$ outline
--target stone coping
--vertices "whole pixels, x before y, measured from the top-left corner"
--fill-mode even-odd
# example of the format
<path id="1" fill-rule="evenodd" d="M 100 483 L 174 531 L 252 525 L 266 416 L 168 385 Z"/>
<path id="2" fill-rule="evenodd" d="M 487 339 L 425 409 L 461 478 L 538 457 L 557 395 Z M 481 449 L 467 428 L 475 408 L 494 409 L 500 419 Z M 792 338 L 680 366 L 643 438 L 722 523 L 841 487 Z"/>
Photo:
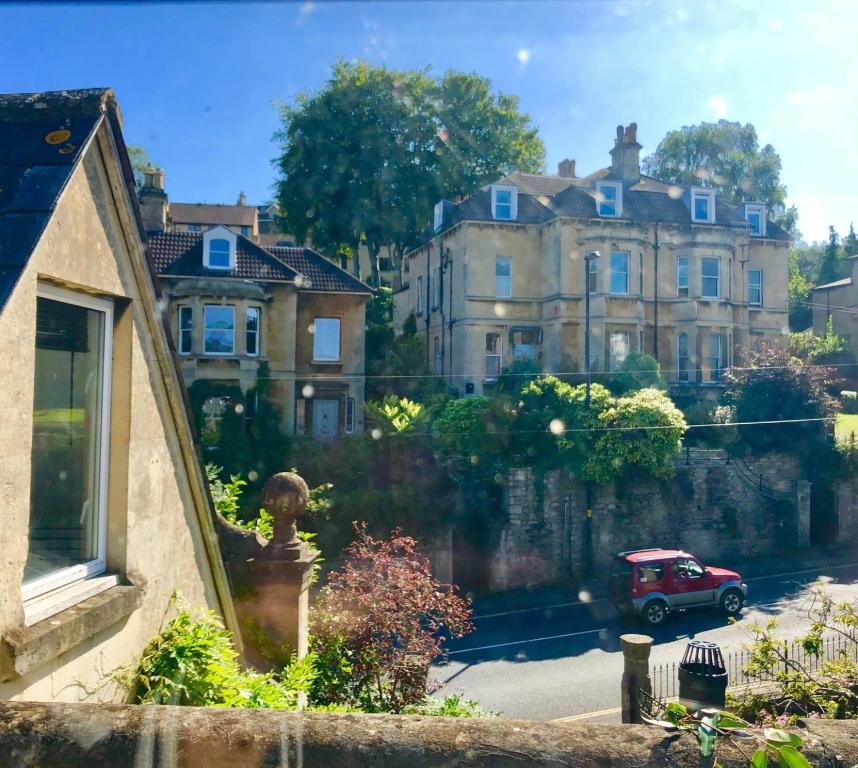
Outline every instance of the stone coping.
<path id="1" fill-rule="evenodd" d="M 79 602 L 73 606 L 30 626 L 23 626 L 5 633 L 0 641 L 0 681 L 6 681 L 25 674 L 66 652 L 130 615 L 140 604 L 143 591 L 139 585 L 117 585 Z"/>
<path id="2" fill-rule="evenodd" d="M 268 768 L 297 765 L 303 768 L 466 768 L 517 768 L 574 766 L 578 768 L 699 768 L 708 764 L 699 757 L 697 739 L 691 734 L 668 733 L 657 727 L 577 723 L 567 724 L 491 719 L 461 719 L 412 716 L 309 713 L 188 707 L 0 702 L 0 763 L 21 768 L 70 768 L 164 766 L 172 768 Z M 806 729 L 797 729 L 805 742 L 802 750 L 813 766 L 832 768 L 858 763 L 858 721 L 812 721 Z M 725 768 L 748 768 L 747 756 L 727 744 L 718 750 L 718 763 Z"/>

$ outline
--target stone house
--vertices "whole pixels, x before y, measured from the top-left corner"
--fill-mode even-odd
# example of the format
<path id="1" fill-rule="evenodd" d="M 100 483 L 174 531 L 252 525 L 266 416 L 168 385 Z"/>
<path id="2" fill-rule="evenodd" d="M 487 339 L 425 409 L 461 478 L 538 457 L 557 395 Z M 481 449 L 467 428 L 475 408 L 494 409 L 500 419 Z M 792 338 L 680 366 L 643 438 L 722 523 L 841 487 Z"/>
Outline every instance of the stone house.
<path id="1" fill-rule="evenodd" d="M 169 204 L 163 190 L 163 172 L 148 173 L 141 196 L 153 265 L 163 287 L 169 321 L 181 371 L 188 386 L 201 379 L 239 387 L 248 399 L 246 416 L 253 416 L 259 371 L 270 378 L 270 398 L 281 414 L 281 428 L 288 434 L 311 434 L 322 440 L 363 430 L 365 367 L 365 307 L 372 289 L 308 247 L 261 245 L 253 235 L 243 236 L 236 225 L 212 224 L 202 231 L 179 229 L 169 223 L 176 204 Z M 253 206 L 196 206 L 218 215 L 229 209 L 248 209 L 257 228 L 257 209 Z"/>
<path id="2" fill-rule="evenodd" d="M 618 128 L 610 166 L 579 179 L 572 160 L 561 162 L 557 177 L 513 173 L 458 203 L 443 201 L 436 204 L 433 225 L 423 242 L 405 255 L 403 286 L 394 294 L 394 322 L 398 330 L 412 312 L 424 337 L 430 370 L 447 378 L 449 385 L 464 394 L 479 393 L 513 362 L 528 361 L 544 372 L 580 373 L 586 369 L 584 358 L 585 298 L 589 291 L 591 307 L 591 368 L 597 372 L 616 369 L 631 350 L 644 351 L 656 357 L 669 381 L 680 386 L 717 385 L 721 369 L 731 364 L 738 352 L 763 340 L 782 341 L 787 335 L 788 234 L 767 218 L 764 205 L 749 202 L 734 208 L 705 187 L 682 188 L 641 174 L 635 124 Z M 594 250 L 600 256 L 585 262 L 585 254 Z"/>
<path id="3" fill-rule="evenodd" d="M 134 661 L 160 629 L 175 592 L 189 605 L 216 610 L 238 638 L 235 614 L 213 526 L 214 515 L 193 443 L 181 387 L 157 307 L 157 290 L 148 267 L 143 229 L 117 103 L 111 89 L 0 95 L 0 357 L 5 363 L 0 375 L 5 407 L 0 436 L 0 699 L 73 700 L 112 695 L 108 687 L 91 693 L 111 670 Z"/>
<path id="4" fill-rule="evenodd" d="M 815 287 L 812 294 L 812 327 L 814 335 L 825 335 L 829 318 L 831 319 L 833 331 L 845 339 L 853 353 L 858 355 L 858 333 L 856 333 L 856 319 L 858 319 L 858 262 L 858 256 L 851 256 L 849 260 L 852 272 L 851 276 L 823 285 Z"/>

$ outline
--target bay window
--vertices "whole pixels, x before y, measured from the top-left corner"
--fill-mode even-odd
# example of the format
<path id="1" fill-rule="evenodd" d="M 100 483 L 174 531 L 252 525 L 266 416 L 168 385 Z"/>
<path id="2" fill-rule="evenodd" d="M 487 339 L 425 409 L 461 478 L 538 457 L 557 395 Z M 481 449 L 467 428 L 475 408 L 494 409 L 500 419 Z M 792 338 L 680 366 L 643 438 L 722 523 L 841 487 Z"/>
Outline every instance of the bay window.
<path id="1" fill-rule="evenodd" d="M 629 253 L 622 251 L 613 251 L 611 254 L 610 292 L 614 294 L 629 294 Z"/>
<path id="2" fill-rule="evenodd" d="M 720 260 L 716 257 L 704 257 L 701 261 L 701 298 L 717 299 L 720 295 Z"/>
<path id="3" fill-rule="evenodd" d="M 205 354 L 226 355 L 234 354 L 235 338 L 235 307 L 228 305 L 205 305 L 204 310 L 204 350 Z"/>

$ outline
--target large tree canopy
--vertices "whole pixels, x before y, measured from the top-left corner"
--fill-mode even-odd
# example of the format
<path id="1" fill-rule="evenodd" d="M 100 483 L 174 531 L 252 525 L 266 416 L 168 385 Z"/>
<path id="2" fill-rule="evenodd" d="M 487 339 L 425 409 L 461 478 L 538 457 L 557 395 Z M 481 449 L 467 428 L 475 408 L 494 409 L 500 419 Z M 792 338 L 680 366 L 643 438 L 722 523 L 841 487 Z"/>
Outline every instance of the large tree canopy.
<path id="1" fill-rule="evenodd" d="M 375 278 L 379 253 L 387 247 L 397 260 L 430 218 L 433 204 L 443 197 L 466 194 L 512 170 L 541 171 L 545 150 L 527 115 L 520 114 L 516 97 L 492 93 L 489 81 L 474 74 L 448 73 L 440 80 L 423 71 L 401 72 L 364 63 L 336 63 L 330 78 L 318 92 L 299 96 L 294 104 L 280 106 L 282 125 L 276 136 L 280 143 L 278 197 L 285 229 L 301 241 L 309 239 L 328 254 L 343 250 L 355 255 L 362 243 L 368 248 Z M 354 258 L 355 273 L 359 275 L 359 260 Z"/>
<path id="2" fill-rule="evenodd" d="M 715 188 L 729 203 L 738 204 L 744 200 L 765 203 L 774 221 L 790 232 L 796 232 L 797 212 L 794 206 L 787 208 L 785 201 L 787 191 L 780 179 L 781 159 L 770 143 L 760 148 L 755 126 L 721 119 L 716 123 L 703 123 L 671 131 L 662 140 L 654 152 L 643 160 L 643 172 L 664 181 L 681 185 L 693 184 Z"/>

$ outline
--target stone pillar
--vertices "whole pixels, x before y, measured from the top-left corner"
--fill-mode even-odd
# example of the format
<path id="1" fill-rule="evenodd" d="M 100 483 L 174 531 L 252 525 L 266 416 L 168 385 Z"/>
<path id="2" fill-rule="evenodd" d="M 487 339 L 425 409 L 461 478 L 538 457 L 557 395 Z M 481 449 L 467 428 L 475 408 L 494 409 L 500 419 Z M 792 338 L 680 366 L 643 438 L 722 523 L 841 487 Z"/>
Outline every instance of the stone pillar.
<path id="1" fill-rule="evenodd" d="M 622 723 L 642 723 L 639 691 L 643 690 L 650 695 L 652 691 L 649 669 L 649 657 L 654 638 L 639 634 L 625 634 L 620 637 L 624 661 L 624 667 L 621 684 Z"/>
<path id="2" fill-rule="evenodd" d="M 316 554 L 307 543 L 298 539 L 296 521 L 305 511 L 309 496 L 309 490 L 304 480 L 296 474 L 285 472 L 272 476 L 262 489 L 261 503 L 273 517 L 274 537 L 269 541 L 220 520 L 222 548 L 231 583 L 241 627 L 247 661 L 259 669 L 277 669 L 287 665 L 293 653 L 302 658 L 308 651 L 309 588 Z"/>
<path id="3" fill-rule="evenodd" d="M 811 504 L 811 483 L 806 480 L 801 479 L 796 482 L 797 537 L 797 545 L 800 547 L 806 547 L 810 546 L 810 526 Z"/>

